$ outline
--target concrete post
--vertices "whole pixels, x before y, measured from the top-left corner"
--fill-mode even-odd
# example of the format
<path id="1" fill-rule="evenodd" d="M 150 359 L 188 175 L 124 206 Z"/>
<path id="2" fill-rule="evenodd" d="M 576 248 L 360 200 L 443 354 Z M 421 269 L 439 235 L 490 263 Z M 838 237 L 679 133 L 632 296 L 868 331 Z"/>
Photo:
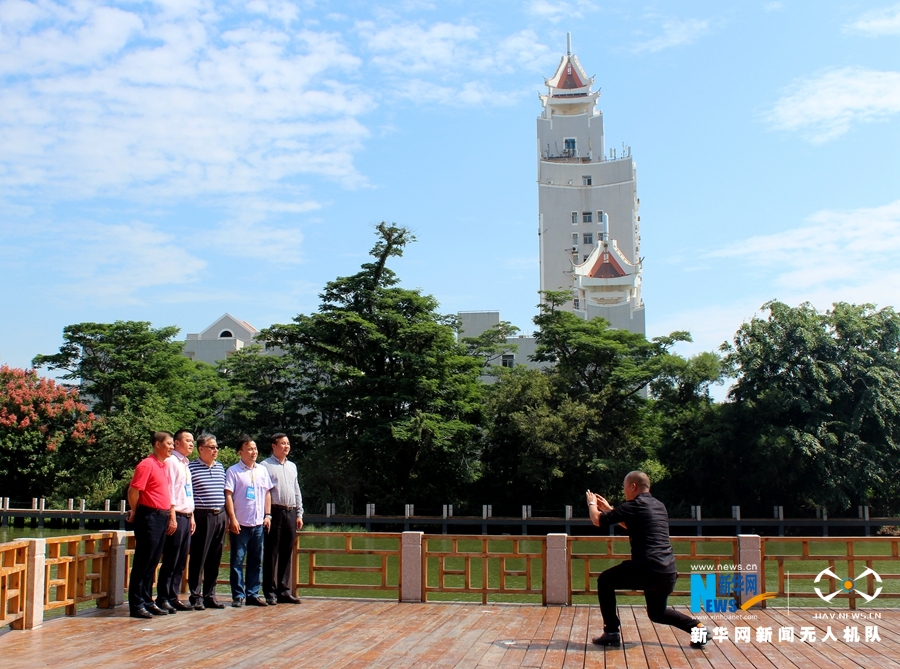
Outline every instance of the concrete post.
<path id="1" fill-rule="evenodd" d="M 125 586 L 127 562 L 126 557 L 126 531 L 112 531 L 113 537 L 110 544 L 110 554 L 108 566 L 109 571 L 107 608 L 112 608 L 121 605 L 125 602 Z"/>
<path id="2" fill-rule="evenodd" d="M 546 577 L 544 588 L 545 605 L 567 605 L 569 598 L 567 543 L 568 536 L 566 534 L 552 533 L 546 536 Z"/>
<path id="3" fill-rule="evenodd" d="M 423 601 L 422 542 L 424 533 L 420 531 L 406 531 L 402 533 L 401 544 L 400 577 L 400 602 L 420 603 Z"/>
<path id="4" fill-rule="evenodd" d="M 758 594 L 762 593 L 765 585 L 763 581 L 761 547 L 761 540 L 759 535 L 738 534 L 738 557 L 742 570 L 735 573 L 740 573 L 745 577 L 748 575 L 757 575 L 757 593 L 747 594 L 742 590 L 738 597 L 739 604 L 742 605 L 749 599 Z"/>
<path id="5" fill-rule="evenodd" d="M 26 560 L 27 568 L 25 591 L 25 608 L 24 629 L 35 629 L 42 626 L 44 617 L 45 565 L 46 539 L 25 539 L 28 543 Z"/>

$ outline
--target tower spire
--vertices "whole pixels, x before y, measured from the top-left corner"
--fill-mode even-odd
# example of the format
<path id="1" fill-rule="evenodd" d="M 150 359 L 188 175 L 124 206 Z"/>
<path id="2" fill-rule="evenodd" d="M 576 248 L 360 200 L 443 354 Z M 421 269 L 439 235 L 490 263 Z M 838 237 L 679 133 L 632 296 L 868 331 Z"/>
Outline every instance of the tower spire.
<path id="1" fill-rule="evenodd" d="M 567 56 L 571 56 L 571 33 L 567 31 Z"/>

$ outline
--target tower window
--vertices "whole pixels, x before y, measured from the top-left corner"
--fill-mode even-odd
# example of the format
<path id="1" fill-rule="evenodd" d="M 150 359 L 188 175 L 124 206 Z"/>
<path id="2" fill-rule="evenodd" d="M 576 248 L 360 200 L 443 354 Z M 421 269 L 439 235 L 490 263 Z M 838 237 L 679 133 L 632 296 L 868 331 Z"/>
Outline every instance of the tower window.
<path id="1" fill-rule="evenodd" d="M 232 332 L 228 330 L 224 330 L 219 334 L 219 338 L 233 338 L 234 336 Z"/>
<path id="2" fill-rule="evenodd" d="M 582 215 L 582 222 L 585 223 L 591 223 L 592 221 L 592 212 L 588 211 L 589 212 L 583 212 Z"/>
<path id="3" fill-rule="evenodd" d="M 574 309 L 579 310 L 580 310 L 580 301 L 577 297 L 573 299 L 573 303 Z"/>
<path id="4" fill-rule="evenodd" d="M 587 245 L 592 245 L 593 243 L 593 233 L 584 233 L 583 238 L 583 243 Z"/>
<path id="5" fill-rule="evenodd" d="M 579 242 L 579 237 L 578 233 L 572 233 L 572 242 L 573 246 L 577 246 Z"/>
<path id="6" fill-rule="evenodd" d="M 509 368 L 513 368 L 515 365 L 515 356 L 512 354 L 503 354 L 501 359 L 501 363 L 502 367 Z"/>
<path id="7" fill-rule="evenodd" d="M 571 220 L 573 225 L 578 223 L 578 212 L 574 211 L 571 214 Z"/>
<path id="8" fill-rule="evenodd" d="M 582 177 L 584 186 L 591 186 L 592 184 L 592 178 L 590 175 L 586 175 Z"/>
<path id="9" fill-rule="evenodd" d="M 564 141 L 565 148 L 565 152 L 568 157 L 574 157 L 576 154 L 576 138 L 566 138 Z"/>

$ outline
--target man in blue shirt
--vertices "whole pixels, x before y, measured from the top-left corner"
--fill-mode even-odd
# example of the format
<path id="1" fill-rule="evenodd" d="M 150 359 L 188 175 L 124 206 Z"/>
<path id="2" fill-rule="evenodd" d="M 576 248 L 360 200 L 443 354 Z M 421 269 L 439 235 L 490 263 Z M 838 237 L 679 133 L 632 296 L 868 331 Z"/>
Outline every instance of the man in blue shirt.
<path id="1" fill-rule="evenodd" d="M 191 476 L 193 494 L 195 502 L 194 516 L 196 527 L 190 546 L 190 557 L 188 573 L 188 584 L 190 592 L 190 605 L 196 610 L 202 610 L 206 608 L 221 609 L 225 606 L 218 602 L 216 596 L 216 586 L 226 530 L 225 495 L 225 470 L 217 460 L 218 452 L 216 437 L 205 433 L 198 438 L 198 459 L 191 461 L 188 466 Z"/>

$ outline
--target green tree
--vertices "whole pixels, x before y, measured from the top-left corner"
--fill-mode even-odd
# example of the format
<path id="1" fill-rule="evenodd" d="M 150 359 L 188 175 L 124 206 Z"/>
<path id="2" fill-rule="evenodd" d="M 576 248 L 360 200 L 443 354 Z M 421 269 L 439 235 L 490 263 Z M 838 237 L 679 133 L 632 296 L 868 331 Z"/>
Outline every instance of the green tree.
<path id="1" fill-rule="evenodd" d="M 150 322 L 130 321 L 117 321 L 111 324 L 87 322 L 66 326 L 63 331 L 63 344 L 57 354 L 36 356 L 33 361 L 34 366 L 63 371 L 62 379 L 78 381 L 83 393 L 90 398 L 97 413 L 105 416 L 121 406 L 125 399 L 139 403 L 152 394 L 167 396 L 177 371 L 183 369 L 181 361 L 182 343 L 172 341 L 179 331 L 177 327 L 152 328 Z"/>
<path id="2" fill-rule="evenodd" d="M 383 222 L 377 226 L 377 242 L 371 251 L 373 259 L 352 276 L 339 278 L 326 285 L 317 314 L 297 316 L 292 324 L 273 326 L 261 334 L 268 344 L 280 346 L 293 361 L 302 389 L 304 432 L 306 444 L 304 484 L 325 502 L 327 496 L 346 505 L 375 501 L 382 504 L 455 502 L 477 473 L 477 443 L 483 386 L 477 380 L 483 364 L 456 341 L 457 318 L 439 314 L 435 298 L 400 286 L 398 279 L 387 263 L 415 239 L 408 229 Z"/>
<path id="3" fill-rule="evenodd" d="M 508 343 L 507 339 L 513 337 L 521 330 L 507 321 L 502 321 L 476 336 L 462 338 L 461 342 L 466 348 L 469 354 L 482 359 L 485 373 L 493 375 L 504 372 L 505 368 L 497 364 L 504 354 L 513 353 L 518 350 L 517 344 Z"/>
<path id="4" fill-rule="evenodd" d="M 549 363 L 543 371 L 519 371 L 501 376 L 490 390 L 488 427 L 482 459 L 484 463 L 483 495 L 503 496 L 508 504 L 541 504 L 545 509 L 581 501 L 586 487 L 607 492 L 619 491 L 624 473 L 638 467 L 652 470 L 655 477 L 664 473 L 656 459 L 655 448 L 660 435 L 652 420 L 645 389 L 671 365 L 670 346 L 689 337 L 681 332 L 649 341 L 640 334 L 611 329 L 602 317 L 587 321 L 561 309 L 571 296 L 564 292 L 546 292 L 535 323 L 538 327 L 535 361 Z"/>
<path id="5" fill-rule="evenodd" d="M 77 391 L 59 386 L 55 381 L 39 377 L 33 370 L 15 369 L 4 365 L 0 367 L 0 488 L 14 503 L 23 503 L 33 497 L 50 496 L 58 478 L 59 452 L 71 448 L 86 448 L 91 440 L 91 430 L 95 418 L 79 399 Z"/>
<path id="6" fill-rule="evenodd" d="M 838 512 L 856 503 L 874 503 L 896 506 L 898 453 L 897 439 L 900 422 L 900 316 L 890 308 L 876 310 L 873 305 L 835 304 L 833 309 L 820 314 L 807 302 L 795 308 L 773 300 L 762 307 L 770 312 L 767 318 L 755 318 L 738 329 L 733 344 L 723 346 L 727 362 L 737 379 L 731 391 L 743 447 L 748 476 L 761 501 L 777 499 L 795 507 L 821 505 Z"/>

